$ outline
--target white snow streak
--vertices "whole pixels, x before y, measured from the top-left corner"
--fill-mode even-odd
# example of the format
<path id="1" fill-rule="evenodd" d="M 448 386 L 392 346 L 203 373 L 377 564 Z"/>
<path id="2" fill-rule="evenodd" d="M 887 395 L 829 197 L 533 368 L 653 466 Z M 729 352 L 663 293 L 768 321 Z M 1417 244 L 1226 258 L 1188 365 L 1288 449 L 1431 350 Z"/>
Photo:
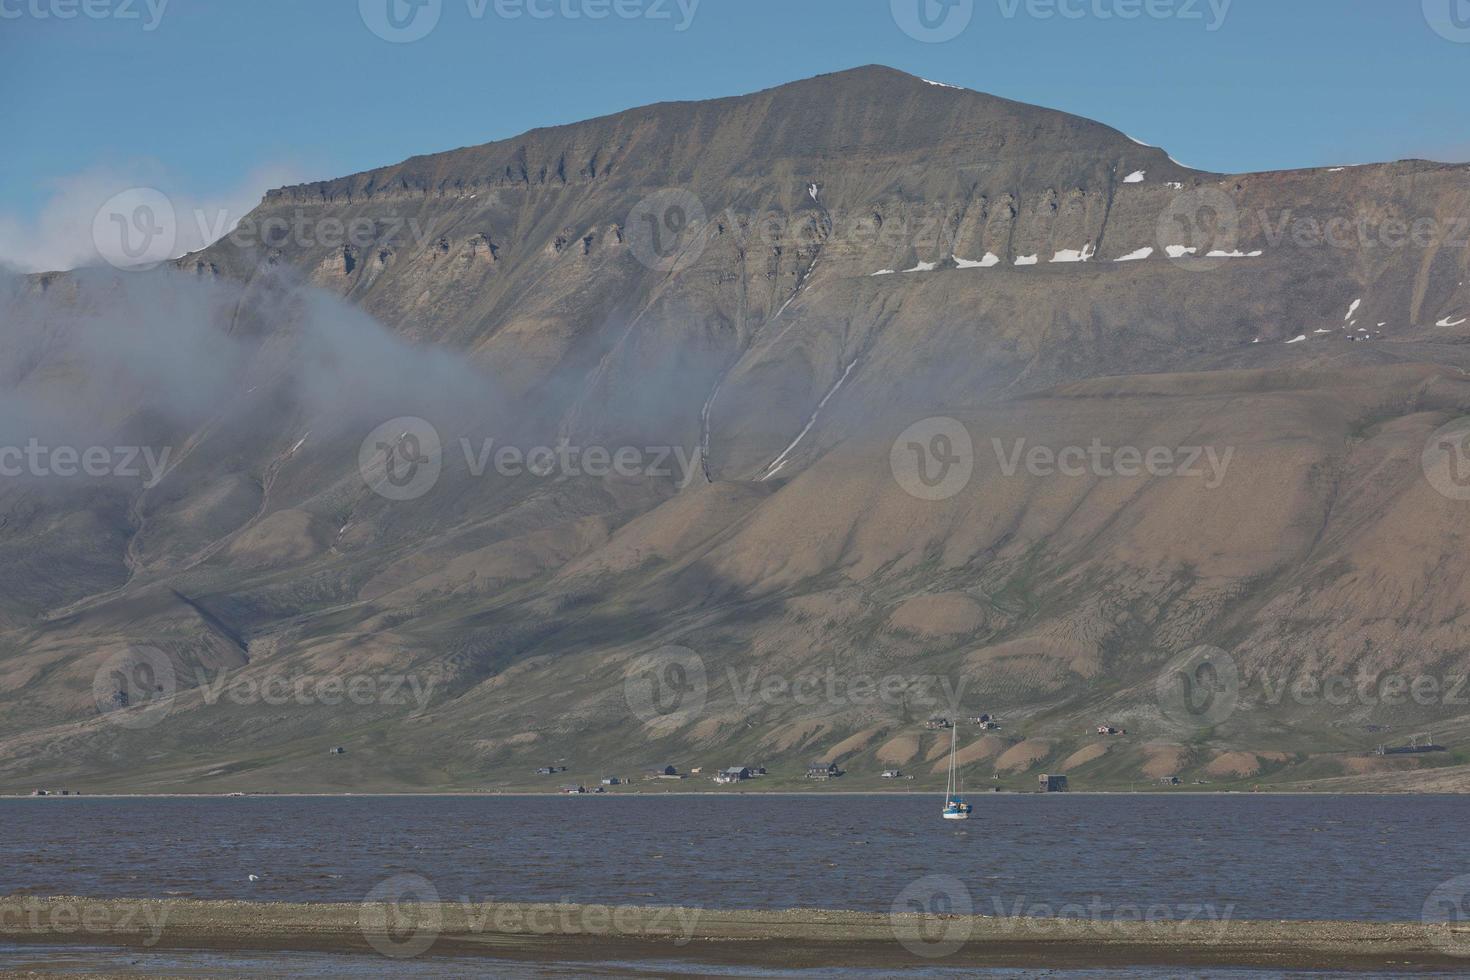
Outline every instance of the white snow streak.
<path id="1" fill-rule="evenodd" d="M 847 379 L 857 363 L 856 358 L 846 368 L 840 378 L 819 402 L 806 424 L 796 437 L 773 462 L 760 480 L 764 481 L 775 475 L 789 460 L 790 455 L 797 447 L 814 426 L 822 409 L 836 393 Z"/>

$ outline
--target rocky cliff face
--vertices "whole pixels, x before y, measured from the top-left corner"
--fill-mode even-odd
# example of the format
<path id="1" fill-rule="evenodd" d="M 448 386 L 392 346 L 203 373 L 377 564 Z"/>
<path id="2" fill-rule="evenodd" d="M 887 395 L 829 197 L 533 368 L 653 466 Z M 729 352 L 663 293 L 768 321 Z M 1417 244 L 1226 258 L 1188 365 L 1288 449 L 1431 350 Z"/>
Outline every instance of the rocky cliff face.
<path id="1" fill-rule="evenodd" d="M 173 450 L 155 481 L 18 479 L 4 489 L 0 782 L 22 784 L 56 771 L 107 785 L 245 787 L 485 785 L 563 756 L 586 768 L 840 756 L 855 773 L 930 760 L 929 714 L 1001 713 L 1007 727 L 970 745 L 971 763 L 1010 778 L 1050 764 L 1098 784 L 1160 775 L 1301 780 L 1430 763 L 1360 758 L 1389 729 L 1459 732 L 1464 709 L 1447 692 L 1467 666 L 1459 429 L 1431 436 L 1466 411 L 1470 168 L 1419 162 L 1235 177 L 1194 171 L 1097 123 L 870 67 L 713 102 L 663 104 L 270 194 L 230 237 L 151 275 L 36 277 L 10 286 L 5 392 L 34 430 Z M 1235 678 L 1228 709 L 1175 705 L 1157 682 L 1171 659 L 1204 643 Z M 430 695 L 274 702 L 247 687 L 283 679 L 412 677 Z M 140 726 L 109 710 L 141 661 L 180 692 Z M 1379 688 L 1391 676 L 1435 678 L 1446 693 L 1394 703 Z M 1365 677 L 1344 705 L 1320 695 L 1323 681 Z M 1102 721 L 1129 728 L 1128 739 L 1085 738 Z M 857 694 L 868 679 L 891 681 L 888 695 Z M 327 745 L 356 747 L 324 769 Z M 1305 677 L 1320 693 L 1281 693 Z"/>

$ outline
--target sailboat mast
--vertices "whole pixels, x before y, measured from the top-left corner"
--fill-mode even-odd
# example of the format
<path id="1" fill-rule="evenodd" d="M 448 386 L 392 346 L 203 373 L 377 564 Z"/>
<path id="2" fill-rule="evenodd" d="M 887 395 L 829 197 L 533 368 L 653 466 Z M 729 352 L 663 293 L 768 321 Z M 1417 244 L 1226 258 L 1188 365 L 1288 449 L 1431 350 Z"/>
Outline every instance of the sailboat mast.
<path id="1" fill-rule="evenodd" d="M 948 769 L 946 793 L 946 803 L 953 799 L 956 791 L 956 757 L 957 739 L 956 730 L 952 725 L 951 730 L 952 740 Z"/>

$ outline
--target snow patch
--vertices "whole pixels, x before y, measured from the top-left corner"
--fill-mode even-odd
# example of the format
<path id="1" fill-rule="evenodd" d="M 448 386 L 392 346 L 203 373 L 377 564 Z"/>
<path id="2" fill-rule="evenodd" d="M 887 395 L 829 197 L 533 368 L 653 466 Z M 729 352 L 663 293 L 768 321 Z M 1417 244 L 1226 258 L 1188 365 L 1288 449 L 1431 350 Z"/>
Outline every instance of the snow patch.
<path id="1" fill-rule="evenodd" d="M 1294 338 L 1285 342 L 1288 344 L 1292 344 L 1304 341 L 1307 339 L 1305 335 L 1299 335 Z"/>
<path id="2" fill-rule="evenodd" d="M 818 186 L 814 183 L 808 184 L 808 193 L 813 201 L 818 201 Z"/>
<path id="3" fill-rule="evenodd" d="M 1124 178 L 1123 182 L 1131 184 L 1134 183 L 1142 183 L 1145 179 L 1146 171 L 1139 170 L 1131 173 Z"/>
<path id="4" fill-rule="evenodd" d="M 1086 262 L 1092 258 L 1095 253 L 1095 246 L 1089 243 L 1080 250 L 1066 249 L 1057 251 L 1050 262 L 1059 263 Z"/>
<path id="5" fill-rule="evenodd" d="M 1248 253 L 1238 249 L 1233 251 L 1213 250 L 1206 254 L 1208 258 L 1234 258 L 1259 257 L 1263 255 L 1263 250 L 1255 250 Z"/>
<path id="6" fill-rule="evenodd" d="M 1166 251 L 1170 258 L 1178 259 L 1190 255 L 1195 255 L 1197 251 L 1197 247 L 1193 246 L 1175 245 L 1166 246 Z"/>
<path id="7" fill-rule="evenodd" d="M 881 269 L 870 274 L 870 276 L 879 276 L 895 274 L 896 270 L 892 269 Z"/>
<path id="8" fill-rule="evenodd" d="M 1147 246 L 1113 260 L 1116 262 L 1121 262 L 1134 261 L 1146 259 L 1152 255 L 1154 251 L 1153 247 Z"/>
<path id="9" fill-rule="evenodd" d="M 1026 256 L 1018 256 L 1015 260 L 1015 266 L 1025 266 L 1036 265 L 1039 259 L 1038 255 L 1032 255 Z"/>
<path id="10" fill-rule="evenodd" d="M 1447 316 L 1436 323 L 1437 327 L 1455 327 L 1466 323 L 1470 317 L 1463 317 L 1457 320 L 1451 321 L 1451 317 Z"/>
<path id="11" fill-rule="evenodd" d="M 920 79 L 927 84 L 933 86 L 963 91 L 963 87 L 959 86 L 932 80 L 928 79 Z"/>
<path id="12" fill-rule="evenodd" d="M 956 255 L 952 256 L 958 268 L 988 268 L 1000 264 L 1000 258 L 993 253 L 987 252 L 982 259 L 978 260 L 963 259 Z"/>
<path id="13" fill-rule="evenodd" d="M 1360 306 L 1362 301 L 1361 299 L 1355 299 L 1351 305 L 1347 313 L 1344 317 L 1344 320 L 1350 320 L 1356 312 Z"/>
<path id="14" fill-rule="evenodd" d="M 1183 188 L 1183 183 L 1174 181 L 1169 181 L 1171 182 L 1166 182 L 1166 186 L 1170 188 L 1175 190 L 1179 190 Z"/>
<path id="15" fill-rule="evenodd" d="M 926 272 L 935 270 L 938 266 L 938 261 L 928 262 L 918 261 L 915 267 L 908 269 L 902 271 L 907 272 Z"/>

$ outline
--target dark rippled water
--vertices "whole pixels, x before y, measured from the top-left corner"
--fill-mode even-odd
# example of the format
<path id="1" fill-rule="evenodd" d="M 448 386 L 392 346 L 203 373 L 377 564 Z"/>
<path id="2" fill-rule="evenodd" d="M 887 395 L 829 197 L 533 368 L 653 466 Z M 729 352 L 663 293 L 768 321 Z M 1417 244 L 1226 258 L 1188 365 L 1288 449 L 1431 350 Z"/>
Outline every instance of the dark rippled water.
<path id="1" fill-rule="evenodd" d="M 1428 895 L 1443 881 L 1470 872 L 1470 797 L 994 795 L 976 798 L 975 818 L 963 825 L 942 822 L 934 799 L 925 796 L 733 796 L 224 798 L 138 799 L 0 799 L 0 893 L 298 901 L 358 901 L 387 876 L 408 873 L 427 877 L 442 899 L 678 904 L 713 907 L 825 907 L 887 912 L 906 887 L 927 875 L 952 875 L 964 884 L 980 914 L 1046 913 L 1064 906 L 1158 906 L 1183 915 L 1200 906 L 1236 918 L 1418 920 Z"/>

